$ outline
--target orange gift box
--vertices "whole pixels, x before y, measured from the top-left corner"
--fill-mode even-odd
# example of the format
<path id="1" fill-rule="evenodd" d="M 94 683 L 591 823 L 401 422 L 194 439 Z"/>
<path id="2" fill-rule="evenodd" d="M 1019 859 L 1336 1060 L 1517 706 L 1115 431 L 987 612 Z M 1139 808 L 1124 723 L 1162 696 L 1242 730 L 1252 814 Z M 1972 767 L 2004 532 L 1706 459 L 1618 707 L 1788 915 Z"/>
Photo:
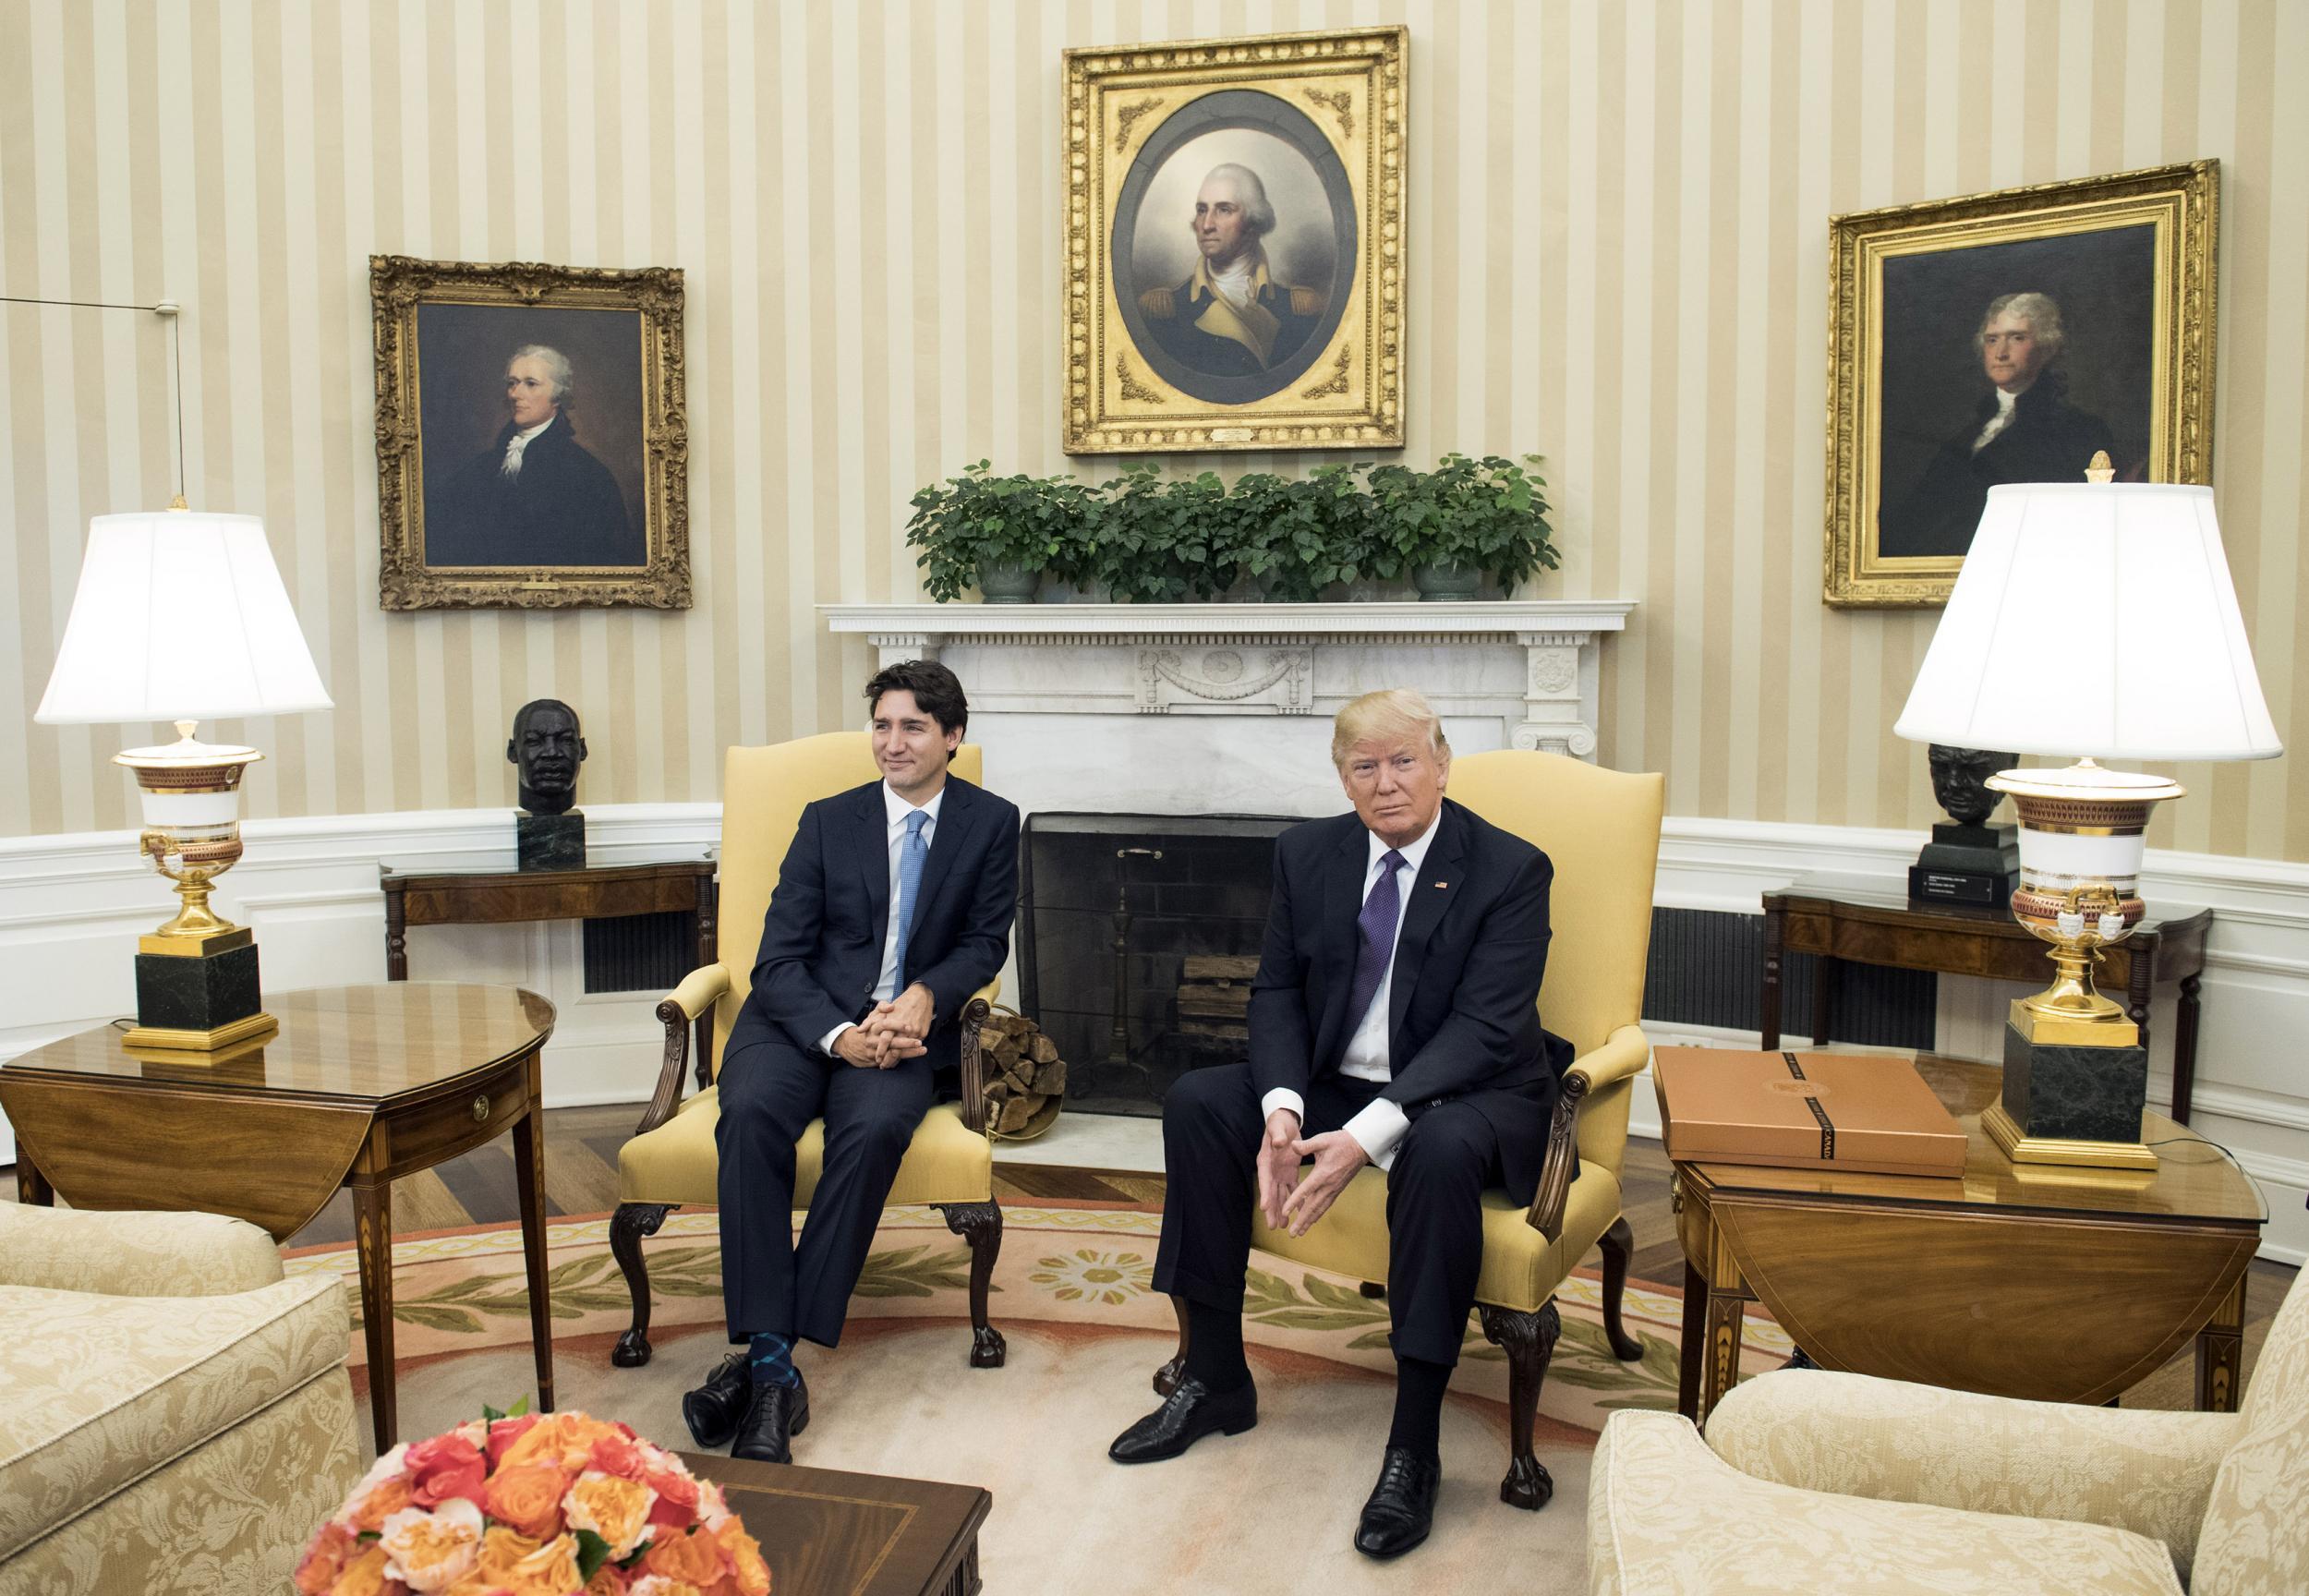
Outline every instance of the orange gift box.
<path id="1" fill-rule="evenodd" d="M 1965 1160 L 1966 1136 L 1908 1059 L 1888 1056 L 1662 1046 L 1653 1052 L 1653 1071 L 1667 1152 L 1673 1159 L 1806 1168 L 1833 1168 L 1905 1175 L 1961 1176 Z"/>

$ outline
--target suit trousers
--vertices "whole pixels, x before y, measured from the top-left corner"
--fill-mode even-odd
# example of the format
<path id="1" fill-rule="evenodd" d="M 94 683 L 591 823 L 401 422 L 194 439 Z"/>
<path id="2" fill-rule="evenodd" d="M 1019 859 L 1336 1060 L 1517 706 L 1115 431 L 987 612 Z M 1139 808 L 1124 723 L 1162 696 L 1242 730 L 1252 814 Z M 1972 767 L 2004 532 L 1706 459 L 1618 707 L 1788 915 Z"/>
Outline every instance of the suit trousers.
<path id="1" fill-rule="evenodd" d="M 1388 1174 L 1389 1306 L 1396 1355 L 1453 1367 L 1457 1360 L 1479 1276 L 1482 1245 L 1481 1192 L 1503 1180 L 1496 1132 L 1481 1112 L 1461 1102 L 1418 1108 Z M 1157 1290 L 1225 1311 L 1242 1312 L 1256 1195 L 1255 1162 L 1264 1126 L 1247 1063 L 1191 1070 L 1170 1089 L 1164 1103 L 1167 1190 L 1154 1282 Z M 1333 1072 L 1310 1082 L 1301 1135 L 1310 1136 L 1338 1129 L 1379 1092 L 1379 1084 Z"/>
<path id="2" fill-rule="evenodd" d="M 883 1070 L 861 1067 L 772 1040 L 744 1047 L 726 1058 L 719 1074 L 719 1194 L 725 1308 L 731 1342 L 770 1332 L 836 1347 L 851 1297 L 902 1157 L 932 1100 L 932 1070 L 922 1056 Z M 797 1144 L 813 1118 L 826 1120 L 821 1172 L 797 1243 L 792 1227 Z"/>

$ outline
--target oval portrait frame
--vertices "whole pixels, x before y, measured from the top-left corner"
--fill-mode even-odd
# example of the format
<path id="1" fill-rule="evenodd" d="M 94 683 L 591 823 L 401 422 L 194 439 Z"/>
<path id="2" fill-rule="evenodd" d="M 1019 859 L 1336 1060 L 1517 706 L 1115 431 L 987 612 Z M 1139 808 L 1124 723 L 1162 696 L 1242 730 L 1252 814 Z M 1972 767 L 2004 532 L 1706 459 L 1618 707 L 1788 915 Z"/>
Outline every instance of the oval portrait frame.
<path id="1" fill-rule="evenodd" d="M 1164 381 L 1194 399 L 1212 404 L 1246 405 L 1274 396 L 1305 375 L 1330 348 L 1341 324 L 1362 249 L 1351 181 L 1336 148 L 1312 118 L 1278 97 L 1261 90 L 1226 89 L 1197 96 L 1164 120 L 1132 159 L 1108 222 L 1114 292 L 1122 321 L 1135 351 Z M 1134 248 L 1137 213 L 1154 178 L 1185 144 L 1208 133 L 1237 128 L 1265 133 L 1291 146 L 1310 162 L 1323 186 L 1337 242 L 1323 320 L 1299 351 L 1276 367 L 1256 376 L 1217 376 L 1196 370 L 1178 361 L 1154 339 L 1139 306 Z"/>

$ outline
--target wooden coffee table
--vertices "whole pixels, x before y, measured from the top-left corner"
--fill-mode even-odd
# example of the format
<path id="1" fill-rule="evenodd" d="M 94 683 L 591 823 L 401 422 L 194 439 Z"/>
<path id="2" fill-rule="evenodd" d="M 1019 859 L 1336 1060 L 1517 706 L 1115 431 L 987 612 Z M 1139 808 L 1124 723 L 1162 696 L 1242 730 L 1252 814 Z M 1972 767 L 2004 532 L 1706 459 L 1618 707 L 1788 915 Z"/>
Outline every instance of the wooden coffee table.
<path id="1" fill-rule="evenodd" d="M 1966 1164 L 1962 1177 L 1936 1178 L 1676 1161 L 1674 1194 L 1686 1262 L 1679 1410 L 1699 1422 L 1737 1380 L 1745 1301 L 1758 1300 L 1819 1366 L 2000 1396 L 2078 1403 L 2105 1403 L 2157 1370 L 2193 1336 L 2196 1338 L 2198 1408 L 2232 1412 L 2237 1405 L 2246 1270 L 2259 1245 L 2263 1209 L 2257 1191 L 2217 1149 L 2159 1114 L 2146 1115 L 2143 1136 L 2160 1155 L 2154 1174 L 2012 1164 L 1978 1123 L 2001 1084 L 1999 1068 L 1923 1055 L 1916 1067 L 1967 1134 Z"/>
<path id="2" fill-rule="evenodd" d="M 279 1034 L 207 1057 L 128 1049 L 118 1028 L 100 1026 L 25 1054 L 0 1067 L 0 1104 L 17 1130 L 19 1200 L 44 1203 L 59 1193 L 75 1208 L 197 1210 L 246 1218 L 283 1240 L 306 1225 L 342 1186 L 352 1189 L 374 1436 L 381 1455 L 395 1442 L 391 1182 L 513 1132 L 540 1408 L 553 1408 L 550 1318 L 546 1265 L 540 1053 L 557 1017 L 551 1002 L 520 988 L 455 984 L 392 984 L 265 994 Z"/>
<path id="3" fill-rule="evenodd" d="M 975 1596 L 981 1590 L 976 1537 L 991 1507 L 991 1493 L 985 1488 L 754 1462 L 721 1455 L 681 1454 L 693 1473 L 720 1484 L 771 1567 L 774 1596 Z"/>

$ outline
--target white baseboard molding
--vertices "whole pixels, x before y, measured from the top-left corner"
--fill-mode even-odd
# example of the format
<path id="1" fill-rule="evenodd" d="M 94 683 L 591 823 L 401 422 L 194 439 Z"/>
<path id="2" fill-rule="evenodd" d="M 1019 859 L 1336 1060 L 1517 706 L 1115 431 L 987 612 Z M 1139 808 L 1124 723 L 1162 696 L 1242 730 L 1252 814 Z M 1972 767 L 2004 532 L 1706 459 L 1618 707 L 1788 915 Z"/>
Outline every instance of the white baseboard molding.
<path id="1" fill-rule="evenodd" d="M 2201 1130 L 2234 1148 L 2273 1204 L 2265 1255 L 2297 1263 L 2309 1254 L 2309 1093 L 2295 1070 L 2299 1036 L 2309 1032 L 2309 864 L 2151 851 L 2142 886 L 2153 908 L 2207 905 L 2217 912 L 2207 956 L 2194 1119 Z M 514 815 L 502 808 L 248 821 L 245 857 L 218 885 L 219 911 L 257 929 L 268 991 L 383 979 L 384 964 L 380 867 L 513 865 Z M 170 913 L 171 893 L 137 853 L 131 831 L 0 839 L 0 953 L 9 971 L 6 1006 L 0 1009 L 0 1059 L 131 1010 L 133 939 Z M 412 977 L 521 984 L 554 1000 L 561 1016 L 545 1060 L 549 1106 L 646 1101 L 655 1082 L 663 1035 L 652 1014 L 658 993 L 584 995 L 576 926 L 557 925 L 423 927 L 408 934 Z M 1756 914 L 1761 893 L 1807 875 L 1839 875 L 1899 887 L 1924 838 L 1916 832 L 1670 817 L 1664 828 L 1655 901 L 1660 906 Z M 719 845 L 719 805 L 708 803 L 587 807 L 588 858 L 602 864 L 703 854 Z M 1936 1046 L 1958 1057 L 1992 1058 L 2013 985 L 1943 976 Z M 2152 1010 L 2152 1099 L 2161 1103 L 2169 1088 L 2172 996 L 2163 992 Z M 1754 1046 L 1755 1034 L 1652 1025 L 1653 1038 Z M 1631 1114 L 1637 1134 L 1658 1134 L 1650 1087 L 1639 1083 Z M 13 1137 L 0 1118 L 0 1164 L 14 1159 Z M 750 939 L 754 928 L 724 926 L 725 938 Z"/>

